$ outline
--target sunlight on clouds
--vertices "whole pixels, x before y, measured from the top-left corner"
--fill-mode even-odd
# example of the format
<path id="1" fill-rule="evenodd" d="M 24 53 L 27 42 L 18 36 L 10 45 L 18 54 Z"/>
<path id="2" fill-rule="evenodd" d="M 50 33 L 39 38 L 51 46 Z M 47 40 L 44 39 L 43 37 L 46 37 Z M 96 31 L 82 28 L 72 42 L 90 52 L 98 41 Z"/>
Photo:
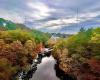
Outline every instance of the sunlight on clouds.
<path id="1" fill-rule="evenodd" d="M 95 11 L 97 12 L 88 12 L 84 14 L 82 14 L 78 17 L 87 18 L 85 19 L 90 19 L 96 17 L 100 15 L 100 11 Z"/>
<path id="2" fill-rule="evenodd" d="M 33 14 L 32 12 L 31 17 L 33 17 L 37 19 L 43 19 L 49 16 L 50 16 L 50 12 L 53 12 L 55 10 L 50 8 L 47 6 L 47 5 L 41 2 L 37 2 L 31 3 L 33 2 L 29 2 L 27 3 L 28 7 L 31 7 L 29 8 L 33 9 Z"/>
<path id="3" fill-rule="evenodd" d="M 52 30 L 59 29 L 63 26 L 55 26 L 51 27 L 48 27 L 49 30 Z"/>
<path id="4" fill-rule="evenodd" d="M 72 32 L 75 30 L 73 29 L 78 27 L 78 29 L 82 26 L 89 26 L 90 24 L 91 23 L 94 27 L 97 23 L 98 26 L 100 23 L 100 5 L 100 1 L 98 0 L 92 1 L 94 0 L 23 0 L 0 0 L 0 17 L 5 19 L 10 20 L 17 23 L 22 23 L 26 25 L 31 28 L 34 28 L 39 30 L 43 30 L 49 32 L 55 31 L 61 29 L 61 32 L 66 31 L 71 28 L 73 28 L 72 31 Z M 77 8 L 79 8 L 78 11 L 79 9 L 78 19 L 76 19 L 77 17 Z M 75 25 L 78 23 L 79 23 L 79 26 Z M 97 19 L 98 17 L 98 21 Z M 77 31 L 76 29 L 75 31 Z"/>
<path id="5" fill-rule="evenodd" d="M 78 20 L 76 16 L 71 18 L 67 18 L 69 19 L 65 18 L 66 19 L 63 18 L 64 19 L 52 20 L 47 22 L 42 26 L 49 27 L 55 27 L 51 29 L 54 29 L 58 27 L 56 26 L 60 27 L 58 26 L 63 26 L 64 25 L 69 26 L 69 25 L 78 23 L 83 22 L 87 20 L 89 20 L 95 17 L 99 16 L 100 12 L 100 11 L 95 13 L 93 12 L 94 13 L 90 12 L 92 13 L 87 13 L 79 15 Z"/>
<path id="6" fill-rule="evenodd" d="M 70 18 L 68 19 L 63 19 L 53 20 L 46 22 L 44 26 L 47 27 L 62 26 L 63 25 L 69 25 L 73 23 L 77 23 L 77 19 L 75 18 Z M 78 20 L 80 21 L 79 18 Z"/>

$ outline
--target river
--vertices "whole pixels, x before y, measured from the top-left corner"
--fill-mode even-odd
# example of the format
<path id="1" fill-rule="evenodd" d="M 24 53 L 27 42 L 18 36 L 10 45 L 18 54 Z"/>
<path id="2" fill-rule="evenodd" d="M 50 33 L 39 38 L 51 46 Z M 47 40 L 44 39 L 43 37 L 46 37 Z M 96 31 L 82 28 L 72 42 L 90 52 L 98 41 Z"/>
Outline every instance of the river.
<path id="1" fill-rule="evenodd" d="M 51 56 L 49 57 L 45 57 L 43 58 L 41 63 L 37 65 L 37 69 L 35 73 L 34 73 L 32 78 L 29 80 L 60 80 L 56 75 L 54 68 L 54 66 L 56 63 L 55 59 Z"/>

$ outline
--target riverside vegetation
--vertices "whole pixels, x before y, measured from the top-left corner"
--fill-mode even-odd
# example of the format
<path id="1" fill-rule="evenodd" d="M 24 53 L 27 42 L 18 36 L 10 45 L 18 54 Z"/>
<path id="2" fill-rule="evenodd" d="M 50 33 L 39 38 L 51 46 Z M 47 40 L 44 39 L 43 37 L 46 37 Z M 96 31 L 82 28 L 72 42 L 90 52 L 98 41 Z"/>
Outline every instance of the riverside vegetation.
<path id="1" fill-rule="evenodd" d="M 100 80 L 100 28 L 98 27 L 99 28 L 84 30 L 86 29 L 81 28 L 81 29 L 78 33 L 74 35 L 69 37 L 70 38 L 60 39 L 58 40 L 53 47 L 53 52 L 52 54 L 57 61 L 58 63 L 59 68 L 67 75 L 68 74 L 72 76 L 74 76 L 78 79 L 76 80 Z"/>
<path id="2" fill-rule="evenodd" d="M 51 34 L 41 32 L 36 30 L 32 30 L 26 27 L 25 25 L 21 24 L 16 24 L 10 21 L 0 18 L 0 79 L 3 80 L 17 80 L 16 74 L 22 70 L 27 71 L 29 70 L 29 65 L 31 64 L 32 60 L 36 58 L 36 56 L 38 53 L 39 52 L 37 48 L 40 44 L 47 45 L 49 46 L 47 47 L 53 48 L 52 54 L 55 59 L 57 60 L 57 64 L 56 64 L 66 77 L 68 75 L 73 76 L 78 80 L 100 80 L 100 27 L 94 29 L 90 29 L 86 30 L 82 28 L 81 29 L 77 34 L 69 36 L 68 38 L 60 38 L 56 41 L 50 39 Z M 66 80 L 65 77 L 61 77 L 61 80 Z M 60 73 L 56 73 L 59 74 L 60 77 Z"/>
<path id="3" fill-rule="evenodd" d="M 35 30 L 32 30 L 26 27 L 25 25 L 21 24 L 16 24 L 10 21 L 8 21 L 4 19 L 0 18 L 0 80 L 17 80 L 16 76 L 20 71 L 25 70 L 23 71 L 28 71 L 29 69 L 29 65 L 30 65 L 32 61 L 37 55 L 39 51 L 38 52 L 37 46 L 38 44 L 38 46 L 43 43 L 45 45 L 47 40 L 49 39 L 50 35 L 47 33 L 43 33 L 39 31 Z"/>

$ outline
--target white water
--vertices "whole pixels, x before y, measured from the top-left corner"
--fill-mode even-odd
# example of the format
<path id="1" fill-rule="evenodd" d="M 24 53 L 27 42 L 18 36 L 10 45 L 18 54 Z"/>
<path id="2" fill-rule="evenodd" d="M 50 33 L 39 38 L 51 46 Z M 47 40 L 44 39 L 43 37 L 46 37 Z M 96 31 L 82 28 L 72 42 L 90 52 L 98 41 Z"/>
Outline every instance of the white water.
<path id="1" fill-rule="evenodd" d="M 47 57 L 43 58 L 41 63 L 39 64 L 38 64 L 36 72 L 34 73 L 32 79 L 29 80 L 61 80 L 57 78 L 55 73 L 54 66 L 56 62 L 52 56 L 49 57 Z"/>

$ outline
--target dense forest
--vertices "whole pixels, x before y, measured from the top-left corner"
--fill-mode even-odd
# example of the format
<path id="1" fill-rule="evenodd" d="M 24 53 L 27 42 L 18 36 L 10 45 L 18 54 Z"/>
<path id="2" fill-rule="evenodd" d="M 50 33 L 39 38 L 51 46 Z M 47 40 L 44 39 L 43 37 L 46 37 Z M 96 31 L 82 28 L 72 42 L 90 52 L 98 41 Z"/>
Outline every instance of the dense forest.
<path id="1" fill-rule="evenodd" d="M 16 75 L 19 71 L 24 70 L 29 70 L 28 68 L 32 61 L 30 60 L 33 60 L 36 56 L 39 51 L 40 50 L 36 48 L 39 47 L 40 44 L 45 45 L 47 40 L 50 38 L 50 34 L 44 33 L 36 30 L 32 30 L 26 27 L 25 25 L 21 24 L 16 24 L 10 21 L 0 18 L 0 80 L 14 80 L 16 79 L 12 77 L 16 77 L 13 75 Z M 6 74 L 6 78 L 5 76 Z"/>
<path id="2" fill-rule="evenodd" d="M 100 80 L 100 28 L 90 29 L 86 30 L 82 28 L 81 28 L 79 32 L 77 34 L 70 37 L 69 38 L 61 39 L 58 40 L 53 47 L 53 53 L 52 53 L 55 58 L 56 60 L 57 58 L 59 68 L 65 72 L 65 74 L 68 74 L 73 75 L 77 77 L 77 80 Z"/>
<path id="3" fill-rule="evenodd" d="M 0 18 L 0 80 L 17 80 L 17 78 L 15 78 L 16 74 L 22 70 L 26 70 L 25 71 L 29 70 L 29 66 L 31 63 L 34 58 L 35 60 L 35 58 L 39 51 L 39 46 L 47 46 L 51 48 L 53 48 L 52 54 L 55 59 L 57 60 L 57 64 L 60 69 L 66 74 L 73 75 L 78 79 L 76 80 L 100 80 L 100 27 L 93 29 L 94 28 L 89 29 L 85 30 L 87 29 L 81 28 L 80 30 L 77 34 L 71 35 L 68 37 L 67 38 L 63 37 L 59 38 L 56 40 L 51 39 L 51 34 L 38 31 L 34 29 L 30 29 L 25 26 L 26 25 L 14 23 L 10 21 Z M 6 74 L 6 78 L 5 76 Z"/>

